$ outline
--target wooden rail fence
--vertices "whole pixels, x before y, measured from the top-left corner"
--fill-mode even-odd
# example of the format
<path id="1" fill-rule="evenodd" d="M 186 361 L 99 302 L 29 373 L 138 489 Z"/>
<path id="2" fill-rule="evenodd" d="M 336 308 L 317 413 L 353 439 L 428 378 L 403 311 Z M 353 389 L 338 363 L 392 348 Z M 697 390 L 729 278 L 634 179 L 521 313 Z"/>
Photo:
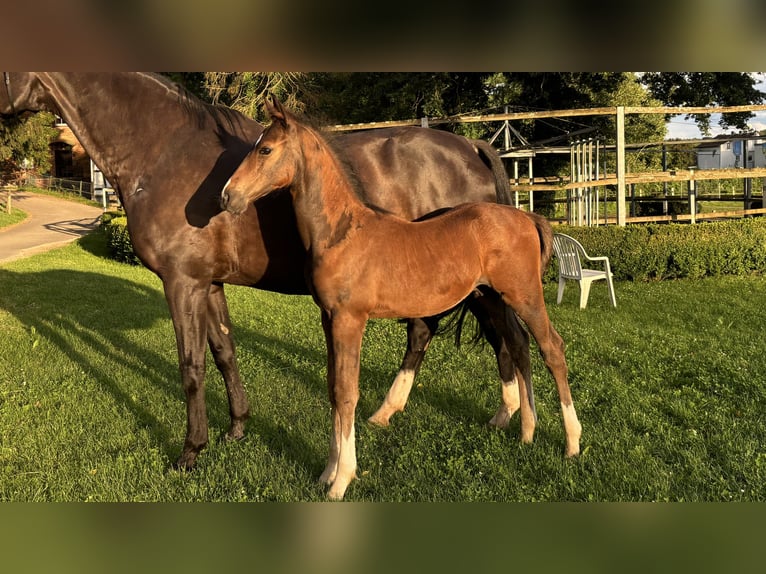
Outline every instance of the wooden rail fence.
<path id="1" fill-rule="evenodd" d="M 699 114 L 766 111 L 766 105 L 757 105 L 690 107 L 678 107 L 658 106 L 652 107 L 618 106 L 545 111 L 455 116 L 444 118 L 430 118 L 338 125 L 327 127 L 333 131 L 343 131 L 403 126 L 432 126 L 453 123 L 492 122 L 516 120 L 575 117 L 582 116 L 611 115 L 615 116 L 616 134 L 616 144 L 612 146 L 616 154 L 616 172 L 606 177 L 584 178 L 580 181 L 554 181 L 546 180 L 542 182 L 530 176 L 525 184 L 518 174 L 517 165 L 512 182 L 516 192 L 530 192 L 529 203 L 533 209 L 533 195 L 535 191 L 573 190 L 579 193 L 585 190 L 607 186 L 616 186 L 616 223 L 623 226 L 629 222 L 652 221 L 693 221 L 714 217 L 727 217 L 765 213 L 763 209 L 750 209 L 703 215 L 694 213 L 696 181 L 728 179 L 746 179 L 766 177 L 766 168 L 751 168 L 708 170 L 691 169 L 656 172 L 626 173 L 625 148 L 671 145 L 681 145 L 684 141 L 670 141 L 627 144 L 625 140 L 625 116 L 631 114 L 689 115 Z M 676 215 L 644 217 L 628 217 L 626 190 L 632 183 L 687 182 L 692 213 L 687 215 Z M 700 139 L 688 143 L 701 143 Z M 531 154 L 529 154 L 530 169 L 531 174 Z"/>

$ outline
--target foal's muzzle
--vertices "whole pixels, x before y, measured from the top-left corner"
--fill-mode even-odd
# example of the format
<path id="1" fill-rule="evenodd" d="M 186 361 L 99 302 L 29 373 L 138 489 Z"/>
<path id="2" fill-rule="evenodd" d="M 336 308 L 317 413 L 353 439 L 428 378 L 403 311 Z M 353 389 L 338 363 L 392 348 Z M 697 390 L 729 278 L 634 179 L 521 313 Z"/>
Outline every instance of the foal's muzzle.
<path id="1" fill-rule="evenodd" d="M 225 189 L 224 189 L 221 195 L 220 202 L 221 208 L 225 210 L 227 210 L 230 199 L 229 192 Z"/>
<path id="2" fill-rule="evenodd" d="M 226 185 L 221 193 L 220 204 L 222 209 L 234 215 L 239 215 L 247 209 L 248 203 L 247 201 L 243 201 L 241 196 L 236 194 L 232 195 L 227 188 L 228 184 Z"/>

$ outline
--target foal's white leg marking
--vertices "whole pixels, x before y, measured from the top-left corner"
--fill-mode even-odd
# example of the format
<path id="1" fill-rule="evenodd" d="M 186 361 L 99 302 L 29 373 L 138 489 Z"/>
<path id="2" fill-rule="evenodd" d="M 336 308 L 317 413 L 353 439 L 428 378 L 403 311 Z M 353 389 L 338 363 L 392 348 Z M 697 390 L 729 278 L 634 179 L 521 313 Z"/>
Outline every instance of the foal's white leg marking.
<path id="1" fill-rule="evenodd" d="M 498 428 L 503 429 L 507 428 L 514 413 L 519 409 L 520 405 L 518 378 L 514 373 L 514 378 L 509 381 L 502 381 L 502 402 L 496 414 L 490 419 L 489 424 Z"/>
<path id="2" fill-rule="evenodd" d="M 320 482 L 328 485 L 332 484 L 335 479 L 337 471 L 340 452 L 339 450 L 340 444 L 339 436 L 340 434 L 340 425 L 339 416 L 337 409 L 333 408 L 332 413 L 332 428 L 329 457 L 327 465 L 320 477 Z"/>
<path id="3" fill-rule="evenodd" d="M 415 375 L 414 370 L 408 369 L 404 369 L 399 371 L 381 406 L 368 420 L 372 423 L 381 426 L 388 426 L 390 417 L 397 412 L 403 412 L 414 381 Z"/>
<path id="4" fill-rule="evenodd" d="M 569 457 L 579 454 L 580 450 L 579 439 L 580 441 L 582 427 L 577 417 L 574 404 L 566 405 L 561 403 L 564 426 L 566 434 L 567 442 L 566 456 Z"/>
<path id="5" fill-rule="evenodd" d="M 344 496 L 346 490 L 351 481 L 356 478 L 356 468 L 357 464 L 355 446 L 355 426 L 353 421 L 348 436 L 340 436 L 340 456 L 337 467 L 337 472 L 334 480 L 328 493 L 328 498 L 332 500 L 341 500 Z"/>

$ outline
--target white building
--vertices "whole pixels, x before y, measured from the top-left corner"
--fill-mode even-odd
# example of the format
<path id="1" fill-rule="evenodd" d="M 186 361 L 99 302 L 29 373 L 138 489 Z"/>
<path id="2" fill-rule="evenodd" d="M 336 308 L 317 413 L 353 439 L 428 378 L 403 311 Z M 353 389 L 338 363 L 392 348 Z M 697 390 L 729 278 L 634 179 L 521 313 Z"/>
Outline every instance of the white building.
<path id="1" fill-rule="evenodd" d="M 708 142 L 698 145 L 696 150 L 697 160 L 697 168 L 702 169 L 716 169 L 766 167 L 766 138 L 741 136 L 723 135 L 712 139 Z"/>

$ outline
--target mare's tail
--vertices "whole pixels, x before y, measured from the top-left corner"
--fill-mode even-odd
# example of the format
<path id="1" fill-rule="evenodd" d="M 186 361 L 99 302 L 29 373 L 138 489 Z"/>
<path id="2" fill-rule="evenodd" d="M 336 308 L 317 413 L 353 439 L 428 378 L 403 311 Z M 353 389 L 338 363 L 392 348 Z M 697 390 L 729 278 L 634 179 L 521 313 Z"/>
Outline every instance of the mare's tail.
<path id="1" fill-rule="evenodd" d="M 486 141 L 477 139 L 471 141 L 483 163 L 491 170 L 495 180 L 495 186 L 498 204 L 512 205 L 512 198 L 510 181 L 502 160 L 494 147 Z M 552 228 L 547 219 L 537 214 L 525 212 L 532 220 L 536 227 L 540 241 L 541 257 L 541 274 L 545 273 L 551 259 L 553 248 L 552 237 L 553 233 Z"/>
<path id="2" fill-rule="evenodd" d="M 495 183 L 497 203 L 507 205 L 512 205 L 512 199 L 510 181 L 502 160 L 494 147 L 486 141 L 475 139 L 470 141 L 474 146 L 480 159 L 491 171 L 495 179 Z"/>

